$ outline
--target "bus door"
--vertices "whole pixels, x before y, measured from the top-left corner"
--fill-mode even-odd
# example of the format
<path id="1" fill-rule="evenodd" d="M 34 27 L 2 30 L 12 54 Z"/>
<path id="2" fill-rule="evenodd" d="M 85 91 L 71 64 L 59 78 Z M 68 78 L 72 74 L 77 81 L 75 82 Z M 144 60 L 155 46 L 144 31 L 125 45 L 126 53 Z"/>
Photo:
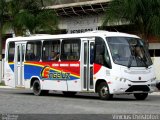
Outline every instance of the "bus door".
<path id="1" fill-rule="evenodd" d="M 14 67 L 15 65 L 14 69 L 15 73 L 14 72 L 15 76 L 15 86 L 18 87 L 23 87 L 24 85 L 24 59 L 26 44 L 24 43 L 16 43 L 15 48 L 15 58 Z"/>
<path id="2" fill-rule="evenodd" d="M 93 74 L 93 66 L 94 54 L 94 50 L 95 38 L 84 38 L 82 39 L 81 56 L 81 71 L 80 75 L 81 73 L 82 89 L 84 91 L 93 91 L 94 89 Z"/>

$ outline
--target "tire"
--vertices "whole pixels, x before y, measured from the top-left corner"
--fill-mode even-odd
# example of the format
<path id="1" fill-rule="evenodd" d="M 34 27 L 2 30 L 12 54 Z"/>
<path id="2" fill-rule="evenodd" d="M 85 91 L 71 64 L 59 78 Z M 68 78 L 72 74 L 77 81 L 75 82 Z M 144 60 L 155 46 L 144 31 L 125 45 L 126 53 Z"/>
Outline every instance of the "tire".
<path id="1" fill-rule="evenodd" d="M 100 83 L 97 89 L 98 90 L 98 94 L 100 98 L 100 99 L 105 100 L 109 100 L 113 98 L 113 94 L 111 94 L 109 93 L 109 89 L 107 83 L 105 82 L 101 82 L 103 83 Z"/>
<path id="2" fill-rule="evenodd" d="M 50 92 L 47 90 L 41 90 L 41 86 L 39 80 L 35 80 L 33 83 L 33 91 L 34 95 L 39 96 L 46 95 Z"/>
<path id="3" fill-rule="evenodd" d="M 78 92 L 71 92 L 63 91 L 63 94 L 66 96 L 73 96 Z"/>
<path id="4" fill-rule="evenodd" d="M 134 96 L 137 100 L 145 100 L 147 98 L 148 94 L 149 93 L 135 93 Z"/>

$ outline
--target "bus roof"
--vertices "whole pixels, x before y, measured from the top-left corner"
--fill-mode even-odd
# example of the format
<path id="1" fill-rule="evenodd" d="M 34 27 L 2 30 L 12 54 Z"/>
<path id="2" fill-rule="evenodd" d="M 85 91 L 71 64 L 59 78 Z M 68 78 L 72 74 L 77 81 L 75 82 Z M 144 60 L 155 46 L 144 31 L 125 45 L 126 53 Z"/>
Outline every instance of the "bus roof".
<path id="1" fill-rule="evenodd" d="M 61 34 L 55 35 L 43 34 L 33 35 L 26 37 L 20 37 L 22 36 L 12 38 L 8 38 L 7 41 L 22 41 L 37 40 L 43 40 L 52 39 L 56 39 L 71 38 L 78 38 L 82 37 L 80 38 L 93 37 L 97 36 L 112 37 L 128 37 L 139 38 L 138 36 L 130 34 L 118 32 L 111 32 L 99 30 L 95 31 L 92 31 L 83 33 L 69 34 Z"/>

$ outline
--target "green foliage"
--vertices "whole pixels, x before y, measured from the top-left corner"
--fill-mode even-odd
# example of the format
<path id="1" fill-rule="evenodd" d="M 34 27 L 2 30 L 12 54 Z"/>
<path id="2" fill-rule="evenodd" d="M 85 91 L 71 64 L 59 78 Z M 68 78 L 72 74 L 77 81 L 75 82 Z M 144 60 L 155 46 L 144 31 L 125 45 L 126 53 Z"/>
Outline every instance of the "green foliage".
<path id="1" fill-rule="evenodd" d="M 40 32 L 38 31 L 46 30 L 50 30 L 53 32 L 56 28 L 57 30 L 58 21 L 57 17 L 54 12 L 47 9 L 40 3 L 43 3 L 39 0 L 23 0 L 23 2 L 20 0 L 10 0 L 7 4 L 8 11 L 7 12 L 10 19 L 5 22 L 4 27 L 3 25 L 4 30 L 11 28 L 14 29 L 15 34 L 18 35 L 23 35 L 25 34 L 28 29 L 32 35 L 33 34 Z"/>
<path id="2" fill-rule="evenodd" d="M 137 27 L 137 31 L 138 31 L 143 35 L 141 36 L 145 38 L 149 35 L 151 35 L 160 36 L 160 0 L 114 0 L 110 2 L 109 7 L 106 11 L 106 13 L 103 25 L 106 25 L 107 23 L 116 22 L 130 22 L 128 23 L 133 24 Z"/>
<path id="3" fill-rule="evenodd" d="M 5 11 L 6 11 L 6 1 L 5 0 L 0 0 L 0 62 L 2 60 L 2 27 L 4 22 L 4 15 L 5 15 Z M 1 79 L 1 78 L 0 78 Z M 1 80 L 0 81 L 1 81 Z"/>
<path id="4" fill-rule="evenodd" d="M 2 25 L 4 21 L 4 16 L 6 9 L 6 4 L 5 0 L 0 0 L 0 30 L 2 33 L 1 29 L 2 31 Z"/>
<path id="5" fill-rule="evenodd" d="M 2 82 L 1 81 L 0 86 L 5 86 L 4 82 Z"/>

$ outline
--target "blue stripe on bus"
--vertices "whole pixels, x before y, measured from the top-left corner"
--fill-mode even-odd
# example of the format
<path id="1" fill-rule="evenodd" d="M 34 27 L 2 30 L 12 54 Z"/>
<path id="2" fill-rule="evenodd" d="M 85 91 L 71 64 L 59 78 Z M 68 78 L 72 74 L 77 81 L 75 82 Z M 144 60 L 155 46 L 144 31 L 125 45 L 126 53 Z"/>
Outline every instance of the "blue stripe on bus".
<path id="1" fill-rule="evenodd" d="M 41 71 L 43 68 L 39 66 L 28 65 L 24 65 L 24 79 L 26 80 L 27 79 L 31 79 L 32 76 L 39 76 L 37 77 L 41 78 L 40 74 L 41 76 Z M 78 77 L 77 77 L 70 75 L 70 79 L 68 80 L 76 80 L 80 78 Z M 10 64 L 10 67 L 13 72 L 14 72 L 14 64 Z M 50 70 L 51 73 L 54 73 L 58 71 Z"/>
<path id="2" fill-rule="evenodd" d="M 37 76 L 40 78 L 42 77 L 40 76 L 41 74 L 41 72 L 43 68 L 39 66 L 28 65 L 24 65 L 24 79 L 29 79 L 33 76 Z M 69 77 L 71 78 L 68 80 L 76 80 L 80 78 L 70 75 Z M 57 73 L 57 71 L 51 70 L 50 69 L 50 73 Z M 56 80 L 58 79 L 54 79 L 52 80 Z"/>

